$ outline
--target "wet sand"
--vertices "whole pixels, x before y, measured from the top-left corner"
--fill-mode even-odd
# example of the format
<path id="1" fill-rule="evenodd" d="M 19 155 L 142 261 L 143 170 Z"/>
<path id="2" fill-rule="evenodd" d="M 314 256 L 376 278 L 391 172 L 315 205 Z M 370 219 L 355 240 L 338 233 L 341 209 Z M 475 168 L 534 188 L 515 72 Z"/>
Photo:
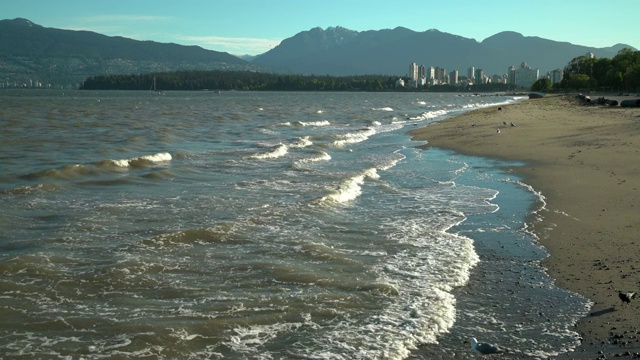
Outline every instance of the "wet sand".
<path id="1" fill-rule="evenodd" d="M 528 100 L 512 105 L 491 107 L 471 112 L 410 132 L 414 139 L 428 142 L 423 148 L 438 147 L 465 154 L 525 162 L 526 165 L 509 169 L 524 177 L 524 181 L 545 197 L 546 208 L 538 214 L 541 218 L 531 220 L 533 229 L 550 256 L 541 263 L 556 281 L 557 285 L 583 295 L 594 302 L 590 315 L 576 324 L 576 330 L 583 339 L 581 348 L 557 358 L 592 359 L 617 356 L 632 357 L 640 352 L 640 296 L 629 304 L 625 304 L 618 298 L 618 291 L 640 291 L 640 108 L 607 107 L 602 105 L 588 105 L 576 99 L 575 95 L 549 95 L 541 99 Z M 640 98 L 631 96 L 604 96 L 617 101 Z"/>

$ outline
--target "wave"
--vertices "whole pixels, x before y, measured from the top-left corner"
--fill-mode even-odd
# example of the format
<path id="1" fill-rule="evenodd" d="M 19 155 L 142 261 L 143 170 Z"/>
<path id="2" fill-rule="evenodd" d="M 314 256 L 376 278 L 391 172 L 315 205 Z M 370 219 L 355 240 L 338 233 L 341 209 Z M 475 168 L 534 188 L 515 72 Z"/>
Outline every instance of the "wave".
<path id="1" fill-rule="evenodd" d="M 324 152 L 320 152 L 315 155 L 315 156 L 298 160 L 297 163 L 311 163 L 323 161 L 327 161 L 331 160 L 331 156 L 328 153 Z"/>
<path id="2" fill-rule="evenodd" d="M 331 191 L 328 195 L 324 196 L 317 200 L 320 203 L 344 203 L 356 199 L 362 192 L 361 186 L 366 178 L 375 179 L 379 179 L 376 168 L 369 168 L 359 174 L 346 179 L 335 190 Z"/>
<path id="3" fill-rule="evenodd" d="M 488 107 L 499 105 L 505 105 L 514 103 L 527 99 L 527 97 L 520 97 L 516 96 L 507 100 L 496 102 L 490 102 L 486 103 L 482 102 L 478 102 L 464 105 L 461 108 L 465 110 Z"/>
<path id="4" fill-rule="evenodd" d="M 449 112 L 445 110 L 434 110 L 436 111 L 431 111 L 425 112 L 417 116 L 409 118 L 411 119 L 409 120 L 427 120 L 439 117 L 446 115 Z"/>
<path id="5" fill-rule="evenodd" d="M 123 168 L 132 167 L 143 167 L 148 165 L 160 163 L 165 162 L 172 160 L 172 156 L 167 152 L 163 152 L 150 155 L 146 155 L 127 159 L 108 160 L 100 162 L 99 164 L 104 166 L 113 165 Z"/>
<path id="6" fill-rule="evenodd" d="M 372 128 L 365 128 L 356 132 L 350 133 L 345 134 L 340 136 L 342 139 L 334 141 L 333 144 L 336 147 L 343 147 L 349 144 L 360 143 L 358 142 L 366 141 L 371 136 L 375 134 L 376 130 Z"/>
<path id="7" fill-rule="evenodd" d="M 329 126 L 330 124 L 330 122 L 326 120 L 321 120 L 323 121 L 318 121 L 308 122 L 298 121 L 294 122 L 294 125 L 299 126 Z"/>
<path id="8" fill-rule="evenodd" d="M 256 154 L 249 157 L 251 159 L 257 159 L 262 160 L 269 159 L 273 159 L 281 157 L 287 154 L 289 149 L 287 145 L 283 144 L 279 144 L 275 146 L 274 146 L 268 151 L 264 153 Z"/>
<path id="9" fill-rule="evenodd" d="M 394 109 L 390 107 L 382 107 L 380 108 L 373 108 L 370 110 L 377 111 L 386 111 L 390 112 L 395 110 Z"/>
<path id="10" fill-rule="evenodd" d="M 152 238 L 142 241 L 139 245 L 143 247 L 149 247 L 156 248 L 179 245 L 186 246 L 193 246 L 197 244 L 226 244 L 236 244 L 247 243 L 250 241 L 236 236 L 238 224 L 230 222 L 228 223 L 220 223 L 208 228 L 187 229 L 158 235 Z"/>
<path id="11" fill-rule="evenodd" d="M 307 147 L 312 145 L 314 143 L 309 140 L 311 138 L 308 136 L 303 136 L 305 137 L 300 137 L 295 140 L 294 142 L 289 145 L 289 147 L 294 148 L 302 148 Z"/>
<path id="12" fill-rule="evenodd" d="M 94 175 L 100 173 L 100 169 L 98 167 L 90 165 L 74 164 L 76 165 L 68 165 L 55 169 L 49 169 L 25 175 L 22 178 L 30 180 L 46 178 L 63 179 L 70 179 L 79 177 L 84 176 Z"/>
<path id="13" fill-rule="evenodd" d="M 25 175 L 21 178 L 30 180 L 46 178 L 61 179 L 67 180 L 72 179 L 89 176 L 99 175 L 115 168 L 127 168 L 132 167 L 139 168 L 155 164 L 167 162 L 172 159 L 171 155 L 166 151 L 161 153 L 151 154 L 128 159 L 120 159 L 114 160 L 112 159 L 99 161 L 92 164 L 82 164 L 66 165 L 59 168 L 45 170 Z"/>
<path id="14" fill-rule="evenodd" d="M 395 153 L 397 157 L 396 158 L 386 159 L 379 164 L 376 165 L 380 170 L 385 171 L 390 169 L 396 166 L 399 162 L 404 160 L 407 157 L 398 151 L 395 152 Z"/>

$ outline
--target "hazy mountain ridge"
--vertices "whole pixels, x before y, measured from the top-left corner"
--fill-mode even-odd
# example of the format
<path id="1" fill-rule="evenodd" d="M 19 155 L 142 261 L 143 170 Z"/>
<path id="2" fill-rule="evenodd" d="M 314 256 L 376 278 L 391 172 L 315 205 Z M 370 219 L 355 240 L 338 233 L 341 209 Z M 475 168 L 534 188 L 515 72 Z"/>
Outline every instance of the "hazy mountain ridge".
<path id="1" fill-rule="evenodd" d="M 26 19 L 0 20 L 0 82 L 35 80 L 57 84 L 67 84 L 80 82 L 89 76 L 105 74 L 124 74 L 192 69 L 206 70 L 221 69 L 253 69 L 255 65 L 227 53 L 207 50 L 197 46 L 186 46 L 170 43 L 161 43 L 150 41 L 139 41 L 122 37 L 111 37 L 88 31 L 76 31 L 42 27 Z"/>
<path id="2" fill-rule="evenodd" d="M 296 34 L 273 49 L 255 58 L 252 62 L 296 73 L 328 74 L 332 75 L 373 74 L 404 75 L 410 63 L 415 62 L 426 66 L 443 67 L 450 71 L 457 68 L 461 75 L 466 75 L 467 69 L 472 66 L 483 69 L 486 75 L 503 74 L 507 72 L 509 66 L 519 66 L 523 61 L 540 70 L 542 75 L 548 71 L 563 67 L 573 58 L 592 52 L 598 57 L 613 57 L 620 49 L 627 47 L 636 50 L 628 45 L 618 44 L 605 48 L 596 48 L 555 41 L 536 37 L 526 37 L 519 33 L 511 31 L 500 32 L 480 42 L 460 36 L 439 31 L 435 29 L 419 32 L 401 27 L 391 29 L 375 30 L 350 33 L 355 35 L 346 42 L 327 45 L 325 40 L 326 34 L 318 28 Z M 291 39 L 305 39 L 304 47 Z M 344 28 L 339 28 L 344 32 L 351 31 Z"/>

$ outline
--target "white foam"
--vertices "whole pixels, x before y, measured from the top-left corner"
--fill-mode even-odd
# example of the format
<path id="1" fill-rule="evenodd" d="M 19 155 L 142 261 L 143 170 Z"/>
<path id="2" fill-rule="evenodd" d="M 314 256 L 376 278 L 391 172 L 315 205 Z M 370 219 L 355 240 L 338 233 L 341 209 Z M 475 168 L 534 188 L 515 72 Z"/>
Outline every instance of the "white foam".
<path id="1" fill-rule="evenodd" d="M 332 191 L 327 195 L 319 199 L 320 202 L 327 203 L 344 203 L 356 199 L 361 193 L 361 186 L 364 182 L 365 178 L 375 179 L 379 178 L 376 168 L 369 168 L 362 173 L 346 179 L 342 182 L 338 188 Z"/>
<path id="2" fill-rule="evenodd" d="M 325 126 L 329 126 L 330 124 L 330 122 L 326 120 L 323 120 L 321 121 L 306 122 L 300 121 L 296 121 L 294 124 L 298 126 L 314 126 L 318 127 Z"/>
<path id="3" fill-rule="evenodd" d="M 287 154 L 288 152 L 288 148 L 286 145 L 282 144 L 278 144 L 270 149 L 268 152 L 253 155 L 248 158 L 253 159 L 262 159 L 260 160 L 269 159 L 273 159 L 281 157 Z"/>
<path id="4" fill-rule="evenodd" d="M 167 152 L 161 152 L 163 153 L 158 153 L 150 155 L 146 155 L 127 159 L 123 159 L 109 160 L 111 163 L 119 167 L 128 167 L 138 165 L 146 162 L 153 163 L 157 163 L 166 162 L 172 160 L 172 156 Z"/>
<path id="5" fill-rule="evenodd" d="M 398 150 L 393 153 L 397 156 L 396 158 L 388 159 L 377 165 L 378 169 L 385 171 L 390 169 L 394 167 L 401 161 L 405 159 L 407 157 L 400 152 L 402 150 Z"/>
<path id="6" fill-rule="evenodd" d="M 445 110 L 434 110 L 436 111 L 431 111 L 425 112 L 415 117 L 411 117 L 410 120 L 415 120 L 413 121 L 420 120 L 427 120 L 443 116 L 449 113 Z"/>
<path id="7" fill-rule="evenodd" d="M 254 325 L 247 327 L 237 327 L 232 330 L 227 341 L 222 343 L 238 353 L 245 353 L 260 354 L 262 348 L 264 344 L 278 336 L 278 334 L 285 332 L 292 332 L 304 325 L 302 323 L 275 323 L 277 324 L 261 325 Z"/>
<path id="8" fill-rule="evenodd" d="M 172 157 L 168 152 L 164 152 L 162 153 L 158 153 L 153 155 L 149 155 L 141 156 L 140 159 L 149 161 L 154 162 L 158 162 L 169 161 L 173 158 Z"/>
<path id="9" fill-rule="evenodd" d="M 315 155 L 315 156 L 308 158 L 301 159 L 296 162 L 301 163 L 311 163 L 323 161 L 327 161 L 331 160 L 331 156 L 328 153 L 324 152 L 320 152 Z"/>
<path id="10" fill-rule="evenodd" d="M 366 128 L 359 131 L 342 135 L 340 140 L 333 141 L 333 145 L 336 147 L 343 147 L 347 145 L 362 142 L 368 140 L 370 136 L 374 135 L 377 131 L 372 128 Z"/>
<path id="11" fill-rule="evenodd" d="M 403 239 L 403 243 L 393 255 L 377 254 L 386 257 L 375 270 L 378 276 L 373 283 L 394 291 L 386 293 L 385 305 L 380 313 L 370 315 L 356 323 L 349 320 L 338 322 L 325 332 L 319 333 L 312 340 L 315 345 L 302 350 L 301 356 L 306 358 L 323 359 L 379 358 L 392 359 L 405 359 L 422 344 L 434 344 L 438 342 L 438 337 L 450 330 L 456 319 L 456 299 L 451 293 L 453 287 L 467 284 L 471 270 L 479 260 L 473 246 L 471 239 L 442 231 L 434 233 L 432 228 L 420 218 L 403 219 L 389 218 L 389 227 L 394 230 L 388 235 L 390 240 Z M 357 347 L 352 344 L 367 344 Z M 441 226 L 447 228 L 449 224 Z"/>
<path id="12" fill-rule="evenodd" d="M 377 111 L 386 111 L 390 112 L 395 110 L 394 109 L 390 107 L 382 107 L 380 108 L 373 108 L 370 110 Z"/>

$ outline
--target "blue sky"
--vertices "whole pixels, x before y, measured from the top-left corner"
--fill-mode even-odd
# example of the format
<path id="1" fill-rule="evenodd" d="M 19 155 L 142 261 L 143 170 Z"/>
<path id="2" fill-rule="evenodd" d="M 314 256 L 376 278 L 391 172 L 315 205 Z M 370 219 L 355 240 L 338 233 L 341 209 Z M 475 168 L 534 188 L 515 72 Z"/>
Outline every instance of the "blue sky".
<path id="1" fill-rule="evenodd" d="M 47 27 L 75 30 L 88 30 L 111 36 L 122 36 L 139 40 L 149 40 L 199 46 L 204 48 L 238 55 L 263 53 L 276 46 L 281 40 L 315 27 L 339 26 L 358 31 L 387 29 L 401 26 L 420 32 L 433 29 L 481 41 L 501 31 L 515 31 L 527 36 L 534 36 L 588 46 L 605 47 L 623 43 L 640 49 L 640 0 L 536 0 L 532 1 L 472 0 L 247 0 L 0 0 L 0 19 L 26 18 L 37 24 Z"/>

